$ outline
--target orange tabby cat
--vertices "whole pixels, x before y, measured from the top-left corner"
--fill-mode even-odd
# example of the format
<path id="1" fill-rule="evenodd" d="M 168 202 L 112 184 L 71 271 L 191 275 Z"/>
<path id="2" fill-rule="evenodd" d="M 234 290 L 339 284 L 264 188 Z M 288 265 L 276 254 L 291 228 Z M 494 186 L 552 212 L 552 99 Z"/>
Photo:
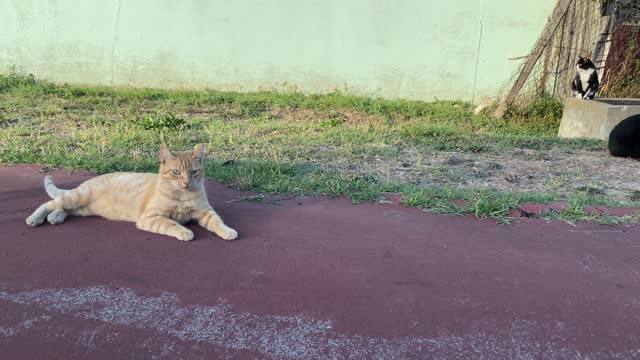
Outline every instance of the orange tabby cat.
<path id="1" fill-rule="evenodd" d="M 224 224 L 222 220 L 209 204 L 204 187 L 202 162 L 204 145 L 198 144 L 193 151 L 179 152 L 172 152 L 163 145 L 160 151 L 160 167 L 159 174 L 129 173 L 120 172 L 98 176 L 86 181 L 73 190 L 58 189 L 49 176 L 45 177 L 44 183 L 46 192 L 53 200 L 42 205 L 30 216 L 25 220 L 27 224 L 35 227 L 47 220 L 52 224 L 61 224 L 68 215 L 88 216 L 95 215 L 109 219 L 135 222 L 139 229 L 164 235 L 168 235 L 187 242 L 195 237 L 193 232 L 181 225 L 191 221 L 197 221 L 199 225 L 227 240 L 237 239 L 237 232 Z"/>

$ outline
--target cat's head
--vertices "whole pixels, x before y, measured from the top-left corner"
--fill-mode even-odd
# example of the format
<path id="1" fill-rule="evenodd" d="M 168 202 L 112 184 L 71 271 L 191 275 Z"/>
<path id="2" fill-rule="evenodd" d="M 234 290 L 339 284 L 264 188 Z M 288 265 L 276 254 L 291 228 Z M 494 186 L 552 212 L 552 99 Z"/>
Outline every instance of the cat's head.
<path id="1" fill-rule="evenodd" d="M 204 151 L 204 144 L 197 144 L 192 151 L 171 151 L 164 145 L 161 147 L 159 156 L 161 163 L 159 173 L 162 180 L 176 190 L 183 191 L 197 191 L 202 189 L 204 176 L 202 162 Z"/>
<path id="2" fill-rule="evenodd" d="M 583 57 L 579 56 L 579 58 L 576 64 L 576 68 L 579 69 L 585 69 L 583 70 L 589 69 L 595 67 L 593 63 L 589 57 Z"/>

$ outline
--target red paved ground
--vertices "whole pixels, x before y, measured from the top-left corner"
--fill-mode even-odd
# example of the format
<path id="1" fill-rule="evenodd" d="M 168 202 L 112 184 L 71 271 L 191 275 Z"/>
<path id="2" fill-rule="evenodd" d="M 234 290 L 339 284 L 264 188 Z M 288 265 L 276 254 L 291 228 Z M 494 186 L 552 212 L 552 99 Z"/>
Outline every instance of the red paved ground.
<path id="1" fill-rule="evenodd" d="M 640 359 L 640 230 L 636 227 L 627 228 L 582 224 L 575 226 L 524 219 L 509 227 L 467 217 L 438 216 L 393 205 L 366 204 L 352 205 L 348 200 L 311 199 L 289 200 L 278 206 L 239 200 L 245 195 L 214 183 L 208 184 L 210 198 L 227 223 L 239 230 L 240 241 L 226 242 L 193 225 L 197 239 L 189 243 L 138 231 L 133 224 L 112 222 L 97 218 L 70 218 L 63 225 L 28 228 L 23 221 L 46 198 L 38 166 L 0 167 L 0 353 L 4 359 L 213 359 L 217 358 L 492 359 Z M 87 178 L 87 174 L 66 175 L 62 170 L 52 174 L 59 185 L 74 185 Z"/>

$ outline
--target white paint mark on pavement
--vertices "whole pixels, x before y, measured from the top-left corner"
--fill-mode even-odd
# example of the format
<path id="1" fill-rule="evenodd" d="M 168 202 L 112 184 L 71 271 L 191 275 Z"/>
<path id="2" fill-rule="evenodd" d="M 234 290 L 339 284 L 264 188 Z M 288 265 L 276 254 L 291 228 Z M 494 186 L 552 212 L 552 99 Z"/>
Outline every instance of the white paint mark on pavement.
<path id="1" fill-rule="evenodd" d="M 640 355 L 640 348 L 629 352 L 586 354 L 549 340 L 565 338 L 566 326 L 558 327 L 555 321 L 551 327 L 543 327 L 532 321 L 517 321 L 508 329 L 496 329 L 489 332 L 483 327 L 464 335 L 444 335 L 432 338 L 410 337 L 389 339 L 340 334 L 333 330 L 333 323 L 329 320 L 320 320 L 301 315 L 293 316 L 259 315 L 234 311 L 233 307 L 225 303 L 214 306 L 184 305 L 172 294 L 166 294 L 156 297 L 139 296 L 131 289 L 113 289 L 102 286 L 72 289 L 48 289 L 19 292 L 11 291 L 0 284 L 0 300 L 40 308 L 50 312 L 140 329 L 149 330 L 163 336 L 170 336 L 179 341 L 199 342 L 228 349 L 256 351 L 267 357 L 282 359 L 308 359 L 312 358 L 335 359 L 386 359 L 427 358 L 452 359 L 489 357 L 496 359 L 588 359 L 612 358 L 630 359 Z M 542 339 L 533 334 L 540 333 L 541 328 L 549 335 Z M 0 336 L 9 335 L 6 328 Z"/>
<path id="2" fill-rule="evenodd" d="M 24 332 L 28 330 L 36 323 L 46 321 L 52 317 L 46 316 L 38 316 L 23 321 L 18 324 L 14 326 L 0 326 L 0 337 L 10 337 L 15 336 Z"/>

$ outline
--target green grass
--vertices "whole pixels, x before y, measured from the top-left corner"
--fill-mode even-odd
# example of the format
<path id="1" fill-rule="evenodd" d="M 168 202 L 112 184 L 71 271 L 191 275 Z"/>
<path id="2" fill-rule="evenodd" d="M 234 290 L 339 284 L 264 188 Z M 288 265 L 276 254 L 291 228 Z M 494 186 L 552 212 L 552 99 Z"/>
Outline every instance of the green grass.
<path id="1" fill-rule="evenodd" d="M 548 94 L 544 94 L 522 104 L 513 104 L 507 111 L 506 116 L 514 118 L 524 118 L 545 119 L 552 120 L 561 118 L 563 112 L 564 104 L 558 99 Z"/>
<path id="2" fill-rule="evenodd" d="M 0 161 L 7 163 L 40 163 L 59 167 L 93 169 L 100 172 L 123 171 L 156 171 L 158 146 L 163 142 L 175 149 L 189 149 L 196 143 L 207 144 L 206 175 L 222 182 L 235 184 L 238 188 L 267 193 L 284 193 L 298 195 L 348 196 L 355 201 L 380 200 L 385 192 L 404 193 L 404 204 L 429 209 L 435 212 L 455 215 L 470 214 L 497 219 L 508 224 L 508 211 L 526 200 L 549 201 L 557 199 L 553 194 L 501 193 L 485 189 L 471 189 L 418 185 L 405 182 L 383 180 L 377 173 L 350 169 L 349 163 L 371 163 L 380 158 L 391 159 L 406 148 L 423 153 L 456 152 L 497 154 L 515 148 L 545 151 L 553 149 L 602 151 L 605 145 L 602 141 L 558 139 L 555 135 L 559 122 L 559 116 L 543 112 L 513 114 L 505 119 L 495 120 L 484 115 L 474 116 L 470 105 L 462 102 L 427 102 L 369 98 L 335 92 L 321 95 L 267 91 L 251 93 L 227 92 L 209 90 L 195 91 L 94 87 L 50 84 L 12 71 L 0 76 Z M 448 199 L 463 199 L 464 205 L 455 205 Z M 588 202 L 594 204 L 603 201 L 594 197 Z M 433 168 L 429 171 L 447 171 Z"/>
<path id="3" fill-rule="evenodd" d="M 574 199 L 566 208 L 560 211 L 553 209 L 546 210 L 541 214 L 533 216 L 548 221 L 563 221 L 572 225 L 580 221 L 597 222 L 595 223 L 610 225 L 618 225 L 630 222 L 637 222 L 637 216 L 618 216 L 602 213 L 587 213 L 583 207 L 589 203 L 582 203 Z"/>

